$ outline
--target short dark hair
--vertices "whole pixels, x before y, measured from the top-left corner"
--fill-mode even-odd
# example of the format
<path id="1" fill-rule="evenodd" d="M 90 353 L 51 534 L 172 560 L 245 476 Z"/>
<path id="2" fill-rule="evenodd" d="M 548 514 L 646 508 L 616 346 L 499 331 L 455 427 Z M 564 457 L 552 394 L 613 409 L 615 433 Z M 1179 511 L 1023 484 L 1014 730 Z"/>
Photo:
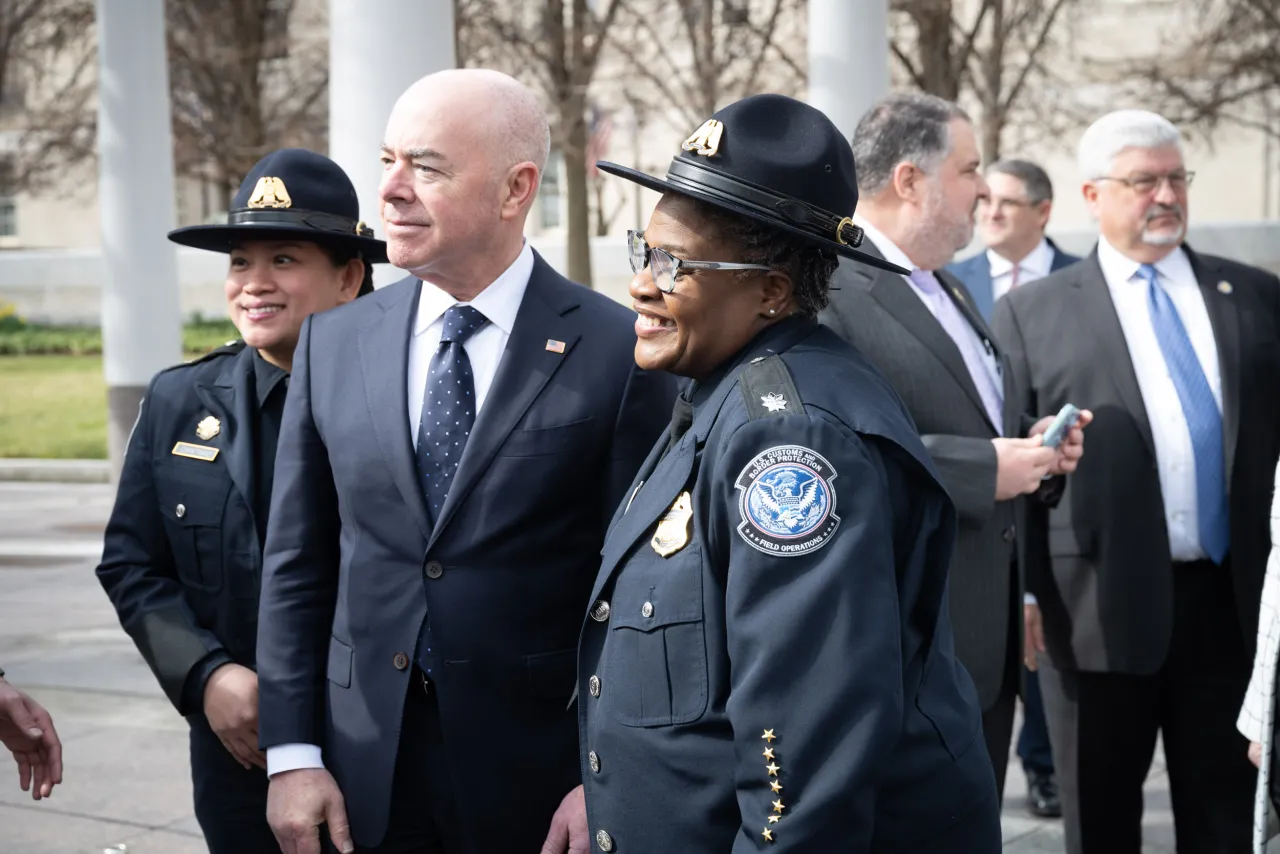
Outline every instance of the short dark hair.
<path id="1" fill-rule="evenodd" d="M 893 93 L 874 105 L 859 121 L 852 140 L 859 190 L 863 195 L 876 195 L 890 183 L 895 168 L 904 161 L 912 163 L 925 172 L 930 174 L 950 151 L 952 145 L 949 124 L 954 119 L 971 121 L 967 113 L 956 104 L 936 96 L 917 92 Z"/>
<path id="2" fill-rule="evenodd" d="M 1045 201 L 1053 201 L 1053 190 L 1051 180 L 1043 168 L 1030 161 L 1018 159 L 1003 159 L 992 164 L 987 170 L 988 174 L 1003 174 L 1019 179 L 1023 184 L 1029 201 L 1033 206 Z"/>
<path id="3" fill-rule="evenodd" d="M 808 317 L 816 317 L 828 305 L 830 282 L 839 262 L 834 251 L 822 249 L 804 240 L 751 219 L 690 198 L 700 220 L 737 249 L 734 261 L 742 263 L 761 264 L 788 275 L 793 283 L 793 296 L 799 313 Z M 746 270 L 729 273 L 744 278 L 756 275 L 757 271 Z"/>
<path id="4" fill-rule="evenodd" d="M 374 291 L 372 266 L 358 249 L 343 245 L 324 244 L 316 244 L 328 255 L 335 267 L 342 268 L 352 260 L 360 260 L 363 266 L 363 277 L 357 297 L 364 296 Z"/>

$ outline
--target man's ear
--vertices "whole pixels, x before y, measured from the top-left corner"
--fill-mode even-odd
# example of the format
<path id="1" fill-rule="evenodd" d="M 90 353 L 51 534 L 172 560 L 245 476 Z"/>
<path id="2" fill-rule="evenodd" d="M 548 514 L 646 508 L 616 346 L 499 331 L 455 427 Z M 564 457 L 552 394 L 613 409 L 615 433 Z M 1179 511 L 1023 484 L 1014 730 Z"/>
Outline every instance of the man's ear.
<path id="1" fill-rule="evenodd" d="M 539 185 L 540 174 L 536 166 L 531 162 L 524 162 L 511 167 L 503 185 L 503 196 L 500 208 L 500 214 L 503 219 L 511 219 L 516 217 L 530 205 Z"/>

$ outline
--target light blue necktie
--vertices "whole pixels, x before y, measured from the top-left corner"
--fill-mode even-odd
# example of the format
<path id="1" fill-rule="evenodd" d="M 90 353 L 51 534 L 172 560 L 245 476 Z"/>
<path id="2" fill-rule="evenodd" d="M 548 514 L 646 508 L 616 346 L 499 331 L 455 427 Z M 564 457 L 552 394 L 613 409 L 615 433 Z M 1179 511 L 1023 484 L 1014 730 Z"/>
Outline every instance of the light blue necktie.
<path id="1" fill-rule="evenodd" d="M 1158 280 L 1158 272 L 1151 264 L 1142 264 L 1137 274 L 1148 283 L 1148 307 L 1154 331 L 1179 398 L 1192 441 L 1195 461 L 1198 525 L 1201 549 L 1216 563 L 1221 565 L 1229 549 L 1229 520 L 1226 490 L 1222 419 L 1215 399 L 1175 305 Z"/>

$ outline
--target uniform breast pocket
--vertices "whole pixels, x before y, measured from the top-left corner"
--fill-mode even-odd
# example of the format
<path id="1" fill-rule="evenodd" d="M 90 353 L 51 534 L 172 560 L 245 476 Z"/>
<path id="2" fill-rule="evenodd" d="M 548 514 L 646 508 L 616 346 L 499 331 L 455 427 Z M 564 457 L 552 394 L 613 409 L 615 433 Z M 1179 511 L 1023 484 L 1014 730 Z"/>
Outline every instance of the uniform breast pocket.
<path id="1" fill-rule="evenodd" d="M 196 477 L 189 472 L 160 470 L 156 475 L 157 494 L 180 580 L 193 589 L 211 593 L 221 590 L 225 580 L 222 525 L 223 514 L 231 485 L 229 477 L 211 472 L 207 475 Z"/>
<path id="2" fill-rule="evenodd" d="M 701 551 L 695 543 L 665 560 L 646 546 L 619 574 L 611 607 L 601 698 L 621 724 L 636 727 L 666 726 L 694 721 L 704 713 L 708 701 L 706 640 L 703 610 Z"/>

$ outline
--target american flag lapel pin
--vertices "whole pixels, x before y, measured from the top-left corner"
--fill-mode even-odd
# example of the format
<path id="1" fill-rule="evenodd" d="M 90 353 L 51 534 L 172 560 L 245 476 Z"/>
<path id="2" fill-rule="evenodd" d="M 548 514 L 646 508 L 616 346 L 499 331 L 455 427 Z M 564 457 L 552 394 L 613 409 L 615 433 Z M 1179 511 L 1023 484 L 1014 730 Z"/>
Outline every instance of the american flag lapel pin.
<path id="1" fill-rule="evenodd" d="M 547 339 L 545 347 L 546 350 L 554 353 L 561 354 L 565 353 L 565 342 L 552 339 Z"/>

